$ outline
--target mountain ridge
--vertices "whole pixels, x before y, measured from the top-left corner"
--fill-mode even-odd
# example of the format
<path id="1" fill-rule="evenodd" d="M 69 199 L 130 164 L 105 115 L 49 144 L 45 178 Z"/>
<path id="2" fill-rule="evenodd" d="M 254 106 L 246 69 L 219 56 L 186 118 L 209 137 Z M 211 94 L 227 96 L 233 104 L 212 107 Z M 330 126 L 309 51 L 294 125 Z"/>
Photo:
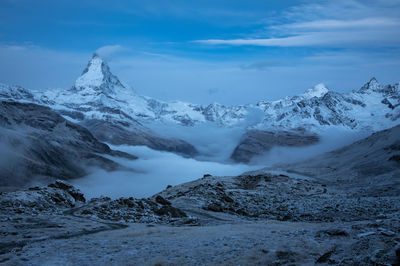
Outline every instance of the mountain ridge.
<path id="1" fill-rule="evenodd" d="M 325 85 L 319 84 L 299 95 L 289 96 L 273 101 L 260 101 L 254 104 L 228 106 L 217 103 L 202 105 L 179 101 L 167 102 L 136 94 L 130 87 L 123 84 L 116 76 L 112 74 L 108 64 L 95 53 L 82 74 L 71 88 L 66 90 L 57 90 L 51 89 L 41 92 L 31 93 L 31 97 L 25 96 L 26 100 L 49 106 L 54 109 L 62 111 L 67 117 L 68 113 L 81 112 L 81 117 L 104 120 L 115 119 L 131 123 L 151 123 L 156 120 L 162 123 L 171 123 L 187 126 L 210 122 L 223 127 L 237 126 L 248 119 L 253 109 L 264 113 L 263 119 L 251 127 L 255 129 L 282 129 L 286 130 L 301 127 L 311 131 L 318 131 L 326 126 L 340 126 L 350 129 L 374 131 L 394 126 L 400 116 L 400 95 L 399 84 L 381 86 L 374 76 L 359 89 L 348 93 L 340 93 L 329 90 Z M 77 119 L 71 115 L 70 119 Z M 17 99 L 23 99 L 20 95 Z"/>
<path id="2" fill-rule="evenodd" d="M 351 129 L 364 130 L 364 129 L 377 130 L 393 126 L 400 115 L 399 109 L 400 99 L 399 84 L 381 86 L 374 77 L 360 88 L 349 93 L 339 93 L 328 90 L 325 85 L 319 84 L 299 95 L 290 96 L 274 101 L 263 101 L 253 104 L 230 106 L 214 103 L 207 105 L 201 105 L 178 101 L 166 102 L 137 94 L 130 88 L 125 87 L 112 73 L 106 62 L 102 59 L 95 53 L 84 72 L 77 80 L 72 90 L 62 91 L 58 94 L 53 91 L 47 91 L 36 96 L 43 103 L 53 105 L 57 109 L 72 109 L 84 111 L 87 117 L 99 119 L 112 118 L 127 121 L 131 118 L 144 123 L 156 120 L 163 123 L 170 122 L 186 126 L 193 126 L 200 123 L 209 122 L 225 127 L 235 126 L 246 121 L 251 114 L 252 108 L 264 112 L 264 118 L 255 125 L 253 129 L 261 129 L 282 128 L 287 129 L 303 127 L 311 131 L 317 131 L 325 126 L 335 125 Z M 368 116 L 378 116 L 377 122 L 373 122 Z M 101 106 L 110 108 L 107 112 L 101 111 Z M 102 93 L 90 93 L 92 89 L 93 90 Z M 119 109 L 121 113 L 116 114 L 115 109 Z M 103 75 L 92 75 L 97 72 Z M 361 114 L 357 117 L 356 113 Z"/>
<path id="3" fill-rule="evenodd" d="M 17 101 L 26 101 L 48 106 L 69 120 L 87 127 L 99 140 L 113 144 L 143 145 L 160 150 L 171 151 L 191 156 L 197 154 L 196 149 L 187 142 L 167 136 L 163 136 L 164 132 L 157 127 L 157 133 L 150 129 L 155 124 L 167 127 L 181 126 L 178 130 L 207 123 L 222 128 L 237 127 L 244 131 L 242 141 L 238 145 L 245 144 L 246 147 L 260 146 L 271 147 L 274 143 L 262 143 L 267 136 L 275 132 L 282 136 L 290 136 L 290 143 L 295 143 L 293 137 L 298 138 L 298 144 L 303 143 L 304 136 L 315 135 L 316 139 L 326 130 L 332 127 L 337 127 L 347 130 L 372 132 L 392 127 L 400 122 L 400 96 L 399 83 L 383 86 L 373 77 L 359 89 L 348 93 L 339 93 L 329 89 L 321 83 L 299 95 L 289 96 L 273 101 L 260 101 L 254 104 L 228 106 L 217 103 L 206 105 L 200 105 L 180 101 L 166 102 L 137 94 L 132 88 L 123 84 L 111 71 L 107 63 L 95 53 L 82 74 L 70 89 L 62 90 L 51 89 L 41 92 L 32 93 L 20 87 L 4 85 L 0 86 L 0 99 L 13 99 Z M 286 142 L 281 140 L 277 144 Z M 264 148 L 258 152 L 264 152 Z"/>

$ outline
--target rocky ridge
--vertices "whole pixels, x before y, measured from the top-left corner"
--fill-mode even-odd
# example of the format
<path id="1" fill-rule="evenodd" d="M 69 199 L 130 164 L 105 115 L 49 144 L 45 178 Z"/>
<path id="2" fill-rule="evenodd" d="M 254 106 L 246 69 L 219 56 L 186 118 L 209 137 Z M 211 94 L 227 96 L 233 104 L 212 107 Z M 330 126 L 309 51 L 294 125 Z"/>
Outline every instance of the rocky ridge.
<path id="1" fill-rule="evenodd" d="M 66 179 L 77 178 L 87 174 L 87 166 L 96 166 L 110 171 L 124 168 L 104 155 L 136 159 L 134 155 L 112 150 L 107 145 L 99 141 L 85 128 L 67 120 L 47 107 L 35 104 L 10 101 L 0 101 L 0 133 L 1 157 L 8 160 L 2 159 L 0 163 L 0 186 L 23 186 L 30 183 L 35 178 L 50 180 L 55 178 Z"/>

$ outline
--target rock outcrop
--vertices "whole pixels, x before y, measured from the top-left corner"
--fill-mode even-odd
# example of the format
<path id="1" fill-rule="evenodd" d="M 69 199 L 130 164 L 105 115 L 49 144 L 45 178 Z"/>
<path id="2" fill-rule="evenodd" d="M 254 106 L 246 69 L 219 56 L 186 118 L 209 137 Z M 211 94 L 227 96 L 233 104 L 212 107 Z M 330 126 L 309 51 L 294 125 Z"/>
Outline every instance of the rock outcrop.
<path id="1" fill-rule="evenodd" d="M 251 130 L 245 134 L 240 142 L 231 155 L 231 159 L 237 162 L 241 162 L 246 163 L 250 162 L 252 158 L 256 156 L 261 155 L 267 152 L 272 148 L 276 146 L 291 147 L 302 147 L 311 145 L 317 143 L 319 140 L 319 136 L 315 134 L 298 131 L 299 132 L 291 131 L 271 131 Z"/>

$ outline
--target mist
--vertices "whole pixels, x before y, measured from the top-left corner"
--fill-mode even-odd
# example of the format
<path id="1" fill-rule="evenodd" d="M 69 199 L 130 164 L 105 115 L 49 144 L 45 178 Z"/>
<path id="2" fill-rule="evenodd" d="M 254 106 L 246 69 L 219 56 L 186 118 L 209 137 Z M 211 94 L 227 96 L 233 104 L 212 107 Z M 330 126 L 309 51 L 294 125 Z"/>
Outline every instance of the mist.
<path id="1" fill-rule="evenodd" d="M 91 169 L 91 173 L 86 177 L 72 181 L 72 184 L 82 190 L 87 198 L 103 196 L 107 196 L 111 198 L 128 197 L 142 198 L 151 196 L 163 190 L 169 185 L 176 185 L 203 177 L 204 174 L 209 174 L 219 176 L 239 175 L 244 172 L 261 168 L 263 166 L 255 165 L 233 164 L 226 164 L 217 162 L 201 161 L 190 158 L 185 158 L 172 153 L 156 151 L 144 146 L 122 146 L 111 146 L 111 148 L 120 150 L 138 156 L 139 159 L 133 160 L 109 157 L 124 166 L 133 170 L 130 171 L 117 171 L 109 172 L 98 169 Z"/>
<path id="2" fill-rule="evenodd" d="M 275 146 L 269 151 L 259 156 L 254 157 L 249 164 L 259 165 L 263 165 L 266 167 L 276 166 L 277 165 L 294 163 L 307 160 L 319 156 L 323 154 L 343 147 L 351 144 L 370 135 L 373 132 L 365 131 L 361 131 L 355 132 L 347 129 L 332 127 L 323 131 L 319 132 L 320 140 L 316 144 L 304 147 L 293 147 Z"/>
<path id="3" fill-rule="evenodd" d="M 217 176 L 232 176 L 263 168 L 303 161 L 350 144 L 369 135 L 369 132 L 354 132 L 340 128 L 335 128 L 320 132 L 320 142 L 314 145 L 303 147 L 288 147 L 276 146 L 264 154 L 256 157 L 248 164 L 234 163 L 229 159 L 232 152 L 245 130 L 243 126 L 227 128 L 223 128 L 206 124 L 188 127 L 183 130 L 181 126 L 164 125 L 158 124 L 158 129 L 166 135 L 176 136 L 187 141 L 195 146 L 202 155 L 195 158 L 187 158 L 168 152 L 156 151 L 144 146 L 129 146 L 125 145 L 117 146 L 110 145 L 111 149 L 120 150 L 138 156 L 137 160 L 109 157 L 129 170 L 108 172 L 97 168 L 89 169 L 90 174 L 83 178 L 72 181 L 73 185 L 79 188 L 89 198 L 107 196 L 111 198 L 128 197 L 142 198 L 151 196 L 163 190 L 169 185 L 173 186 L 201 178 L 205 173 Z"/>
<path id="4" fill-rule="evenodd" d="M 247 113 L 243 119 L 243 120 L 231 127 L 221 126 L 214 122 L 206 122 L 189 127 L 175 124 L 176 123 L 151 123 L 146 125 L 155 132 L 158 132 L 165 137 L 176 138 L 184 140 L 191 144 L 199 151 L 200 155 L 196 157 L 197 160 L 201 160 L 226 163 L 230 163 L 229 158 L 242 137 L 246 132 L 247 128 L 251 127 L 262 121 L 265 115 L 261 109 L 255 108 L 247 108 Z"/>

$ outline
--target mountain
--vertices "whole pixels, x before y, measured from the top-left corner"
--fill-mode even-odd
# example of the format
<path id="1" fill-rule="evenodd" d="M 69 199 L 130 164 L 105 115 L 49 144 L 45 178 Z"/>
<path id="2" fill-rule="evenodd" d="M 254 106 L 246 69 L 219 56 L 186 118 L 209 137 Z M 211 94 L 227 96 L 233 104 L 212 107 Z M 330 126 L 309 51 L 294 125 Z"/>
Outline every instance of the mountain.
<path id="1" fill-rule="evenodd" d="M 326 184 L 335 184 L 338 189 L 347 191 L 351 193 L 359 192 L 364 195 L 370 195 L 373 197 L 396 196 L 400 195 L 400 125 L 391 128 L 376 132 L 365 138 L 339 149 L 329 152 L 308 160 L 288 165 L 280 165 L 279 168 L 284 169 L 290 173 L 295 173 L 316 178 L 323 181 Z"/>
<path id="2" fill-rule="evenodd" d="M 84 113 L 85 118 L 105 120 L 114 119 L 135 125 L 157 121 L 180 124 L 186 126 L 192 126 L 200 123 L 211 122 L 223 127 L 240 125 L 251 117 L 253 109 L 263 113 L 263 118 L 252 128 L 262 130 L 266 129 L 273 130 L 279 129 L 289 130 L 301 127 L 309 131 L 316 132 L 322 129 L 333 125 L 355 130 L 377 130 L 393 126 L 397 123 L 400 116 L 400 97 L 399 84 L 382 86 L 374 77 L 360 89 L 346 94 L 329 91 L 322 83 L 297 96 L 289 96 L 276 101 L 261 101 L 255 104 L 232 106 L 226 106 L 215 103 L 205 106 L 177 101 L 173 102 L 165 102 L 139 95 L 127 86 L 122 84 L 117 77 L 112 74 L 108 65 L 95 53 L 83 73 L 77 80 L 71 89 L 62 91 L 50 90 L 38 95 L 41 103 L 48 105 L 67 114 L 71 113 L 71 118 L 76 119 L 73 113 L 78 112 Z"/>
<path id="3" fill-rule="evenodd" d="M 6 86 L 0 87 L 0 98 L 8 99 L 13 98 L 18 101 L 29 101 L 48 106 L 66 118 L 87 127 L 99 140 L 114 144 L 145 145 L 153 149 L 171 151 L 187 156 L 196 156 L 197 150 L 184 140 L 163 136 L 163 132 L 155 132 L 149 129 L 155 123 L 163 125 L 178 125 L 190 127 L 206 123 L 210 123 L 224 128 L 241 127 L 246 131 L 232 154 L 231 159 L 242 162 L 247 162 L 253 157 L 269 150 L 272 146 L 281 145 L 297 146 L 315 143 L 321 133 L 332 126 L 354 131 L 365 131 L 372 132 L 392 127 L 399 123 L 400 111 L 400 95 L 399 84 L 381 86 L 374 77 L 358 90 L 343 94 L 329 90 L 321 83 L 299 95 L 286 97 L 275 101 L 261 101 L 255 104 L 229 106 L 213 103 L 206 106 L 177 101 L 166 102 L 139 95 L 131 88 L 122 83 L 116 76 L 112 74 L 108 65 L 95 53 L 82 74 L 70 89 L 62 90 L 53 89 L 33 94 L 19 87 L 9 87 L 7 92 Z M 269 138 L 269 133 L 280 137 Z M 308 139 L 309 135 L 316 137 Z"/>
<path id="4" fill-rule="evenodd" d="M 249 163 L 253 157 L 260 155 L 271 150 L 274 146 L 293 147 L 302 147 L 310 145 L 315 144 L 319 141 L 319 136 L 316 134 L 306 132 L 298 130 L 296 131 L 284 131 L 280 130 L 276 131 L 256 130 L 250 130 L 245 133 L 241 140 L 232 153 L 230 158 L 236 162 L 240 162 Z"/>
<path id="5" fill-rule="evenodd" d="M 258 127 L 277 128 L 296 128 L 301 127 L 311 131 L 316 131 L 333 125 L 355 130 L 370 130 L 374 131 L 393 126 L 399 123 L 400 111 L 400 97 L 399 84 L 383 86 L 380 85 L 374 77 L 369 82 L 364 85 L 360 90 L 345 94 L 328 91 L 323 85 L 317 85 L 313 90 L 309 90 L 303 95 L 291 97 L 287 97 L 281 100 L 272 102 L 260 102 L 256 105 L 261 108 L 267 114 L 264 120 Z"/>
<path id="6" fill-rule="evenodd" d="M 105 144 L 99 141 L 85 128 L 67 120 L 47 107 L 31 103 L 24 103 L 12 101 L 0 101 L 0 187 L 13 186 L 18 187 L 31 183 L 33 178 L 50 179 L 70 179 L 85 176 L 88 166 L 94 166 L 109 170 L 123 169 L 121 165 L 103 156 L 108 155 L 133 159 L 137 157 L 121 152 L 112 150 Z"/>
<path id="7" fill-rule="evenodd" d="M 6 100 L 19 101 L 33 102 L 34 100 L 34 96 L 32 93 L 25 89 L 19 86 L 10 86 L 3 84 L 0 83 L 0 99 Z"/>
<path id="8" fill-rule="evenodd" d="M 157 150 L 163 150 L 177 153 L 186 156 L 193 156 L 197 154 L 196 149 L 188 143 L 179 139 L 162 137 L 141 124 L 137 119 L 155 119 L 154 113 L 150 112 L 148 99 L 138 95 L 130 88 L 122 84 L 117 77 L 112 74 L 107 64 L 95 53 L 83 73 L 76 81 L 74 86 L 70 89 L 61 91 L 49 90 L 40 95 L 38 102 L 49 106 L 61 114 L 87 127 L 94 135 L 97 139 L 116 145 L 126 144 L 131 145 L 144 145 Z"/>

